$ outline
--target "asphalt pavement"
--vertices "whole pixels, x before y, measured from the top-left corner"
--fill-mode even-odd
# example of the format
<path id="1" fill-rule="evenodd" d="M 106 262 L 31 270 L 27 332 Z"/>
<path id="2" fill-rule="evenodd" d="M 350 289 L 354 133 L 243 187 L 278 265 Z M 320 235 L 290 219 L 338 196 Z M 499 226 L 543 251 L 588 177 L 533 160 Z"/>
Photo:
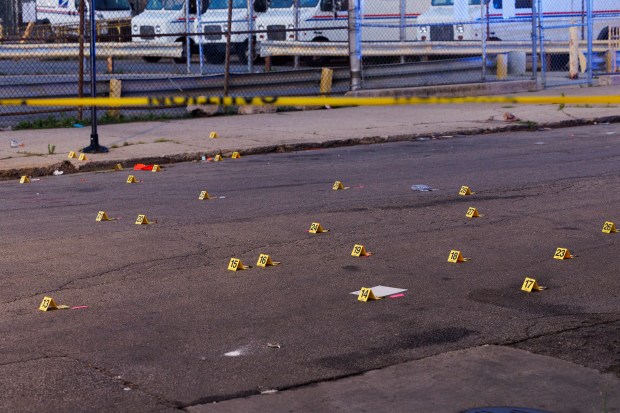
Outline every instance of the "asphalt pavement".
<path id="1" fill-rule="evenodd" d="M 372 410 L 377 411 L 455 411 L 491 405 L 508 405 L 560 412 L 620 411 L 617 234 L 601 233 L 604 221 L 620 221 L 616 205 L 620 199 L 618 128 L 614 123 L 585 127 L 495 134 L 245 156 L 235 160 L 170 164 L 158 173 L 128 170 L 35 177 L 29 185 L 12 180 L 0 182 L 0 255 L 1 359 L 0 368 L 0 410 L 121 411 L 266 411 Z M 408 289 L 402 297 L 360 303 L 350 292 L 377 285 Z M 43 312 L 36 310 L 45 295 L 76 309 Z M 519 290 L 526 275 L 548 288 L 531 294 Z M 237 273 L 226 269 L 232 256 L 253 267 Z M 282 264 L 265 268 L 255 267 L 261 252 Z M 362 244 L 374 255 L 358 258 L 350 256 L 354 244 Z M 552 259 L 557 247 L 569 248 L 575 259 Z M 456 264 L 446 262 L 451 249 L 472 260 Z M 309 234 L 310 223 L 319 222 L 330 232 Z M 483 216 L 469 220 L 464 213 L 473 205 Z M 134 225 L 137 215 L 145 214 L 153 225 Z M 106 211 L 113 221 L 95 222 L 98 211 Z M 458 196 L 460 186 L 469 185 L 475 194 Z M 430 185 L 435 191 L 416 192 L 411 185 Z M 349 189 L 332 191 L 334 180 L 341 180 Z M 206 189 L 214 199 L 199 201 L 198 194 Z M 360 394 L 376 395 L 365 404 L 358 401 Z M 142 182 L 124 183 L 131 172 Z M 279 393 L 234 400 L 275 390 Z"/>

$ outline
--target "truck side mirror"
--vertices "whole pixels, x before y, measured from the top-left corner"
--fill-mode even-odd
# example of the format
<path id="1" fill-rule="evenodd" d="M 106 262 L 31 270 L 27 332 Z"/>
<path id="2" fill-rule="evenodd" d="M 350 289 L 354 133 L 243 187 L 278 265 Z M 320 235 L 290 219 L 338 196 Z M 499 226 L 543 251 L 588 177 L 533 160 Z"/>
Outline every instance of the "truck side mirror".
<path id="1" fill-rule="evenodd" d="M 329 12 L 334 10 L 334 7 L 333 0 L 321 0 L 320 3 L 320 10 L 323 11 Z"/>
<path id="2" fill-rule="evenodd" d="M 340 0 L 338 6 L 338 10 L 341 11 L 347 11 L 349 7 L 349 1 L 347 0 Z"/>
<path id="3" fill-rule="evenodd" d="M 253 6 L 255 12 L 259 13 L 266 12 L 267 8 L 267 1 L 265 0 L 255 0 Z"/>

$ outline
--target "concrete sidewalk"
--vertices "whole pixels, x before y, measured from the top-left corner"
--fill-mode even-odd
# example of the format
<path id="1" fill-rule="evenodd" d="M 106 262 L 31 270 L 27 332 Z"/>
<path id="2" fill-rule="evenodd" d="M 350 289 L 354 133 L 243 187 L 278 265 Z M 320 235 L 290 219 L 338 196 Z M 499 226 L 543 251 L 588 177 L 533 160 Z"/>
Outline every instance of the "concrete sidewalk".
<path id="1" fill-rule="evenodd" d="M 285 413 L 294 412 L 333 412 L 340 411 L 363 412 L 427 412 L 456 413 L 475 408 L 505 406 L 536 409 L 548 412 L 563 413 L 620 412 L 620 380 L 611 374 L 602 374 L 595 370 L 557 359 L 507 347 L 493 346 L 483 346 L 439 355 L 367 372 L 357 376 L 305 386 L 293 390 L 189 407 L 190 413 L 230 413 L 259 412 Z M 491 413 L 490 409 L 478 409 L 478 413 Z M 502 412 L 526 412 L 517 409 Z"/>
<path id="2" fill-rule="evenodd" d="M 65 172 L 84 171 L 107 168 L 119 161 L 129 165 L 139 161 L 162 163 L 200 159 L 203 154 L 211 155 L 220 152 L 226 155 L 236 150 L 246 154 L 316 147 L 323 147 L 454 135 L 584 124 L 595 122 L 620 121 L 620 110 L 616 107 L 605 107 L 542 105 L 465 104 L 461 105 L 442 105 L 346 108 L 250 115 L 225 116 L 152 122 L 105 125 L 99 127 L 100 143 L 110 148 L 110 153 L 88 155 L 89 161 L 71 160 L 72 164 L 65 163 L 62 167 Z M 67 157 L 69 151 L 77 151 L 90 143 L 90 128 L 5 131 L 0 132 L 0 177 L 12 179 L 25 174 L 34 176 L 51 174 Z M 602 87 L 555 89 L 537 92 L 532 95 L 564 95 L 571 96 L 598 95 L 615 95 L 620 93 L 620 85 Z M 503 115 L 508 111 L 521 121 L 506 122 Z M 48 144 L 55 145 L 55 155 L 48 155 Z M 15 140 L 23 146 L 11 149 L 10 140 Z M 208 139 L 211 131 L 219 133 L 218 139 Z"/>

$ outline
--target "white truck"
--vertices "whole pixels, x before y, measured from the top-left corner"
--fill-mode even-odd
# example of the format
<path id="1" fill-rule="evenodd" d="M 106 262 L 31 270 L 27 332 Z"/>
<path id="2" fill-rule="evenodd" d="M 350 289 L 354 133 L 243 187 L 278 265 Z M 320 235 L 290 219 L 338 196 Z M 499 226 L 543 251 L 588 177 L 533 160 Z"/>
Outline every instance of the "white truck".
<path id="1" fill-rule="evenodd" d="M 179 42 L 183 43 L 183 56 L 173 59 L 178 63 L 186 62 L 186 41 L 189 37 L 190 47 L 190 53 L 196 52 L 197 46 L 194 37 L 186 35 L 194 30 L 198 7 L 197 0 L 149 0 L 143 12 L 133 18 L 131 22 L 132 41 L 146 44 L 153 43 L 170 43 Z M 156 62 L 160 60 L 161 56 L 142 56 L 146 62 Z M 204 11 L 207 7 L 209 1 L 201 0 L 200 10 Z M 189 13 L 186 9 L 186 3 L 189 3 Z M 189 14 L 189 22 L 187 19 Z"/>
<path id="2" fill-rule="evenodd" d="M 279 41 L 322 42 L 345 42 L 348 38 L 347 28 L 348 20 L 348 0 L 298 0 L 298 27 L 296 27 L 294 0 L 270 0 L 267 11 L 255 19 L 258 33 L 258 42 L 269 40 Z M 430 6 L 430 0 L 381 0 L 363 2 L 363 7 L 360 14 L 361 24 L 362 42 L 416 41 L 416 31 L 414 25 L 418 16 Z"/>
<path id="3" fill-rule="evenodd" d="M 202 44 L 205 56 L 208 62 L 216 64 L 222 63 L 225 59 L 226 41 L 226 34 L 228 26 L 228 0 L 210 0 L 208 8 L 197 20 L 196 31 L 202 38 L 195 41 Z M 232 0 L 232 9 L 231 32 L 246 32 L 231 34 L 231 54 L 236 55 L 241 63 L 246 64 L 250 55 L 254 57 L 254 46 L 251 54 L 248 47 L 250 43 L 254 44 L 254 38 L 251 43 L 249 33 L 253 30 L 254 13 L 247 0 Z"/>
<path id="4" fill-rule="evenodd" d="M 493 41 L 510 40 L 530 40 L 532 28 L 532 2 L 537 0 L 486 0 L 481 6 L 481 0 L 432 0 L 431 5 L 426 12 L 422 13 L 417 20 L 417 38 L 422 41 L 464 41 L 481 40 L 483 29 L 488 32 L 488 39 Z M 543 26 L 553 26 L 585 23 L 585 3 L 581 0 L 541 0 L 540 5 L 543 22 Z M 618 0 L 593 0 L 593 36 L 601 41 L 607 39 L 610 25 L 619 25 L 620 7 Z M 545 40 L 561 41 L 569 40 L 569 28 L 559 28 L 545 31 Z"/>
<path id="5" fill-rule="evenodd" d="M 126 40 L 129 30 L 129 21 L 132 15 L 132 9 L 128 0 L 95 0 L 95 9 L 97 24 L 97 30 L 100 40 L 112 40 L 117 41 Z M 80 4 L 80 0 L 36 0 L 35 8 L 36 16 L 36 21 L 38 24 L 49 25 L 54 33 L 64 33 L 70 36 L 77 36 L 77 31 L 80 19 L 79 12 Z M 87 20 L 89 13 L 89 9 L 91 1 L 86 1 L 84 7 Z"/>

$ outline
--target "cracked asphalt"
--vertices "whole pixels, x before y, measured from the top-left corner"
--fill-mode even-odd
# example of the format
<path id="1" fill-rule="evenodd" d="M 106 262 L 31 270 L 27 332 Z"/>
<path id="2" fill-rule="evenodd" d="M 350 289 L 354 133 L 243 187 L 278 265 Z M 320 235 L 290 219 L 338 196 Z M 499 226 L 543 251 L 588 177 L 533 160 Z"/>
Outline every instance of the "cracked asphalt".
<path id="1" fill-rule="evenodd" d="M 26 185 L 0 181 L 0 388 L 0 411 L 105 411 L 167 411 L 327 380 L 485 344 L 511 346 L 569 361 L 620 376 L 620 280 L 617 261 L 620 234 L 602 234 L 604 221 L 620 222 L 620 131 L 618 125 L 598 125 L 547 131 L 509 133 L 252 156 L 222 162 L 174 164 L 160 173 L 135 172 L 140 184 L 125 184 L 129 171 L 45 177 Z M 350 292 L 378 284 L 408 289 L 404 297 L 361 304 Z M 78 309 L 41 312 L 36 309 L 45 295 Z M 525 276 L 535 278 L 547 290 L 529 294 L 519 290 Z M 263 269 L 255 266 L 260 252 L 283 264 Z M 230 257 L 239 258 L 252 269 L 236 272 L 226 270 Z M 567 247 L 577 258 L 561 261 L 552 259 L 556 247 Z M 365 258 L 350 257 L 353 244 L 362 244 L 375 255 Z M 446 256 L 454 248 L 472 261 L 450 265 Z M 320 222 L 329 232 L 315 235 L 307 233 L 311 222 Z M 464 216 L 469 206 L 475 206 L 483 216 L 470 220 Z M 154 225 L 133 225 L 138 214 L 146 214 Z M 438 191 L 413 192 L 413 184 L 429 184 Z M 476 194 L 466 197 L 457 196 L 461 185 L 469 185 Z M 95 223 L 98 210 L 117 220 Z M 333 181 L 341 180 L 350 190 L 332 191 Z M 216 199 L 198 201 L 202 189 Z"/>

